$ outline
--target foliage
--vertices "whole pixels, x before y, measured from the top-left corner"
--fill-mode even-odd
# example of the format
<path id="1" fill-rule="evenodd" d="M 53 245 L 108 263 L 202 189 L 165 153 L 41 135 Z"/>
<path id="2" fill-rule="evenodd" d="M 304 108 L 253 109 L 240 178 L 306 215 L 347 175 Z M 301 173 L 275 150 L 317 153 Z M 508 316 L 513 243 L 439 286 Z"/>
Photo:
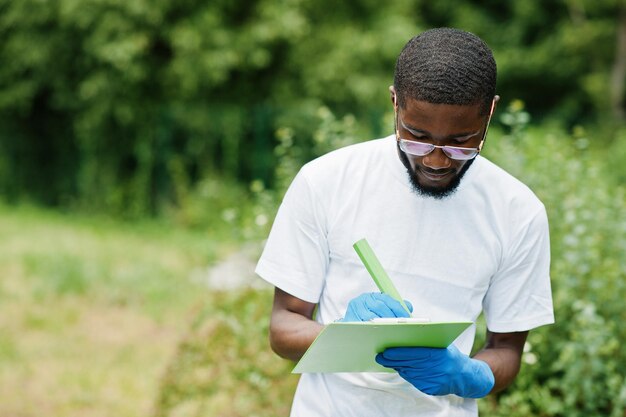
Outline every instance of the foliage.
<path id="1" fill-rule="evenodd" d="M 65 207 L 74 206 L 131 217 L 161 213 L 164 207 L 185 205 L 184 191 L 203 187 L 202 180 L 215 175 L 247 181 L 260 179 L 266 188 L 274 188 L 273 167 L 277 160 L 275 130 L 286 125 L 293 129 L 297 148 L 307 152 L 316 146 L 314 131 L 318 125 L 317 109 L 327 107 L 340 118 L 351 113 L 359 120 L 358 138 L 367 139 L 390 131 L 382 119 L 389 106 L 387 87 L 391 83 L 394 61 L 403 44 L 414 34 L 432 26 L 449 25 L 473 31 L 493 46 L 500 67 L 499 90 L 505 105 L 513 98 L 521 98 L 535 117 L 553 114 L 570 124 L 584 117 L 605 113 L 609 106 L 609 79 L 614 58 L 618 3 L 613 0 L 495 2 L 491 0 L 397 1 L 383 3 L 364 0 L 345 2 L 294 0 L 283 1 L 259 0 L 248 2 L 169 0 L 123 2 L 119 0 L 0 0 L 0 61 L 0 194 L 12 201 L 24 199 Z"/>
<path id="2" fill-rule="evenodd" d="M 490 142 L 487 152 L 494 160 L 528 184 L 539 196 L 547 207 L 551 230 L 553 295 L 557 324 L 531 331 L 524 357 L 524 366 L 512 389 L 480 405 L 487 415 L 518 416 L 538 415 L 545 416 L 585 416 L 596 415 L 622 417 L 626 408 L 626 379 L 620 368 L 626 361 L 626 353 L 619 342 L 626 337 L 626 312 L 623 307 L 623 300 L 626 295 L 625 273 L 626 255 L 626 223 L 622 215 L 626 202 L 626 190 L 622 185 L 616 186 L 612 179 L 618 171 L 609 170 L 603 163 L 606 158 L 595 156 L 586 137 L 580 136 L 573 141 L 561 133 L 549 133 L 544 129 L 530 129 L 522 137 L 506 136 Z"/>

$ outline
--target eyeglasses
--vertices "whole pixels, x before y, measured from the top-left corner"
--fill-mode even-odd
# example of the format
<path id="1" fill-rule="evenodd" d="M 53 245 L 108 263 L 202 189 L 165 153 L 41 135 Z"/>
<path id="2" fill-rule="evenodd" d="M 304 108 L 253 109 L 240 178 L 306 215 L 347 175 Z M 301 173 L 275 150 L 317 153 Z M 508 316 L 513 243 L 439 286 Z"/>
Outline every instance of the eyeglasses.
<path id="1" fill-rule="evenodd" d="M 408 154 L 421 157 L 430 154 L 437 148 L 441 149 L 446 156 L 451 159 L 465 161 L 475 158 L 480 152 L 484 143 L 492 114 L 495 106 L 495 99 L 492 103 L 491 109 L 483 135 L 478 147 L 473 148 L 471 147 L 442 146 L 418 141 L 400 138 L 398 127 L 398 115 L 395 111 L 396 137 L 400 149 L 404 152 Z"/>
<path id="2" fill-rule="evenodd" d="M 404 152 L 416 156 L 425 156 L 433 152 L 437 148 L 441 149 L 448 158 L 456 160 L 470 160 L 478 155 L 483 142 L 481 141 L 480 147 L 474 148 L 465 147 L 443 146 L 411 140 L 398 138 L 399 148 Z"/>

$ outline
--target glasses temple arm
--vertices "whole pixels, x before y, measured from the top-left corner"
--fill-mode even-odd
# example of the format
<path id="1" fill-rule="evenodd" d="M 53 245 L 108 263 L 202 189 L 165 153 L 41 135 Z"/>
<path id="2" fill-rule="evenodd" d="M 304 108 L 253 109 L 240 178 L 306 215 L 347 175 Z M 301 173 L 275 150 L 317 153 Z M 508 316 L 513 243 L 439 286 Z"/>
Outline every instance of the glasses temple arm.
<path id="1" fill-rule="evenodd" d="M 494 111 L 496 101 L 495 98 L 492 102 L 491 106 L 490 111 L 484 133 L 480 143 L 478 147 L 478 152 L 480 153 L 485 142 L 488 130 L 492 116 Z"/>

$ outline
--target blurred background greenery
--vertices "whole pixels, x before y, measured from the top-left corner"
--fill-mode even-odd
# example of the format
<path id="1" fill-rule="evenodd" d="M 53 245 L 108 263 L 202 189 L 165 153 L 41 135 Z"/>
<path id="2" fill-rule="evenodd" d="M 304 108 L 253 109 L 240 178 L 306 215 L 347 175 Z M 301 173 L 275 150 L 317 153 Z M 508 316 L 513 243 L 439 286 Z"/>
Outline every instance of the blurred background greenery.
<path id="1" fill-rule="evenodd" d="M 626 67 L 626 4 L 620 0 L 531 0 L 508 2 L 489 0 L 402 1 L 220 0 L 0 0 L 0 409 L 0 416 L 101 416 L 266 416 L 287 415 L 296 378 L 289 374 L 290 364 L 273 356 L 266 340 L 271 289 L 253 286 L 252 266 L 286 187 L 302 163 L 335 148 L 389 134 L 393 130 L 388 92 L 397 53 L 411 36 L 434 26 L 455 26 L 478 34 L 493 48 L 499 69 L 498 92 L 502 97 L 484 153 L 530 186 L 546 204 L 552 231 L 552 272 L 557 324 L 531 332 L 522 371 L 513 388 L 479 402 L 485 416 L 626 416 L 626 351 L 621 344 L 626 338 L 626 195 L 626 127 L 624 123 Z M 216 269 L 235 256 L 235 269 Z"/>

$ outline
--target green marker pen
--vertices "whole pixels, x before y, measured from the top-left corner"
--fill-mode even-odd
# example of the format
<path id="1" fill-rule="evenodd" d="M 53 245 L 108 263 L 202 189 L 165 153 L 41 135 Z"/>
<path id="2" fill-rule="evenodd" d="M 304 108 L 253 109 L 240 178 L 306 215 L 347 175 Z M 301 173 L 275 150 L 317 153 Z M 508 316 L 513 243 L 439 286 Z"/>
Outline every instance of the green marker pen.
<path id="1" fill-rule="evenodd" d="M 353 246 L 358 255 L 381 292 L 387 294 L 398 301 L 409 314 L 409 318 L 411 314 L 406 304 L 378 259 L 374 253 L 371 247 L 365 238 L 355 242 Z"/>

